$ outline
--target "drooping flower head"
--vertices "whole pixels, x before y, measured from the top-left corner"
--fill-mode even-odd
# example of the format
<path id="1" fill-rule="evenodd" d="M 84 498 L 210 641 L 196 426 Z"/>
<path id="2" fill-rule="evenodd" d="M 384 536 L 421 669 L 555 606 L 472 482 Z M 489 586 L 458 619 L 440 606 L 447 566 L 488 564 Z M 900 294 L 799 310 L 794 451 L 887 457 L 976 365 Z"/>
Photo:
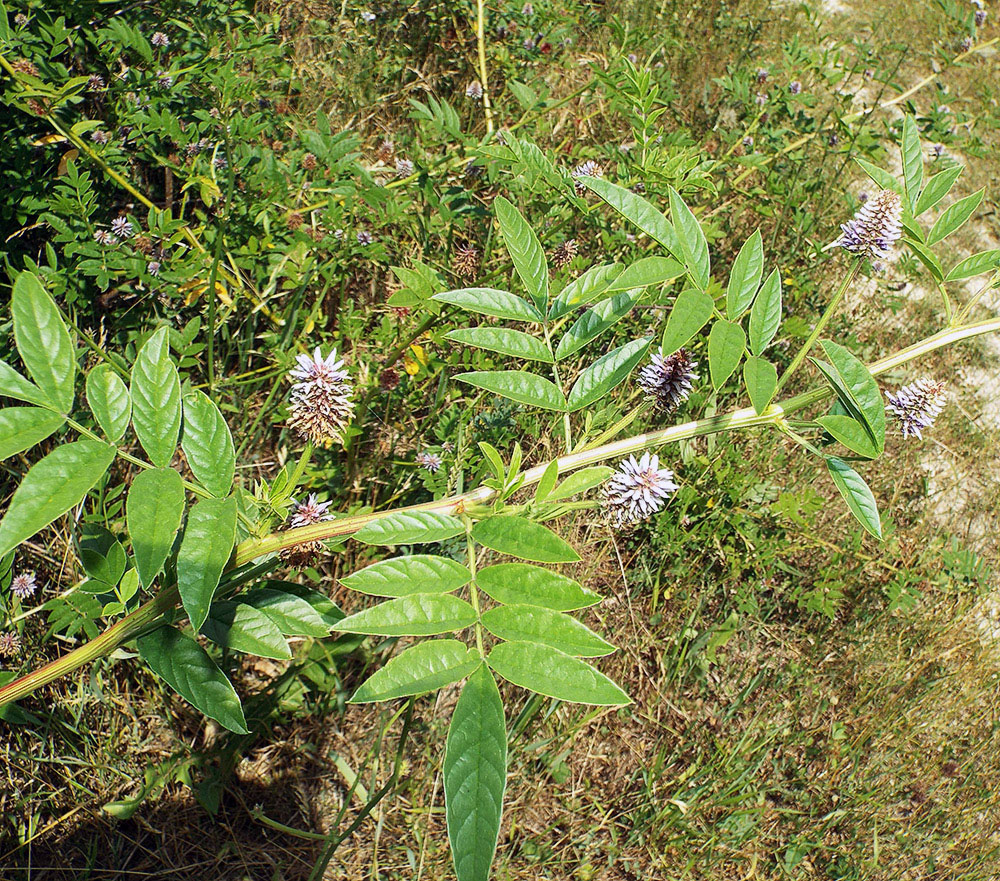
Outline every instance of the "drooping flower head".
<path id="1" fill-rule="evenodd" d="M 468 84 L 465 91 L 466 97 L 475 100 L 481 99 L 483 95 L 483 88 L 478 80 L 474 80 Z"/>
<path id="2" fill-rule="evenodd" d="M 297 365 L 289 374 L 294 381 L 291 391 L 291 406 L 288 425 L 302 437 L 318 446 L 328 446 L 335 441 L 342 442 L 344 430 L 353 416 L 353 405 L 351 398 L 353 391 L 349 373 L 343 369 L 344 361 L 338 360 L 335 349 L 324 359 L 318 347 L 312 355 L 297 355 Z"/>
<path id="3" fill-rule="evenodd" d="M 852 219 L 841 226 L 842 234 L 835 244 L 852 253 L 870 260 L 889 257 L 902 232 L 901 220 L 902 204 L 900 196 L 891 190 L 882 190 L 867 199 Z"/>
<path id="4" fill-rule="evenodd" d="M 659 468 L 658 456 L 647 452 L 637 461 L 633 454 L 621 463 L 618 469 L 605 485 L 602 495 L 604 507 L 613 524 L 617 528 L 647 518 L 661 509 L 669 498 L 678 488 L 673 479 L 673 471 Z"/>
<path id="5" fill-rule="evenodd" d="M 25 600 L 35 593 L 38 587 L 35 572 L 24 572 L 17 575 L 12 579 L 11 586 L 12 593 L 20 600 Z"/>
<path id="6" fill-rule="evenodd" d="M 289 522 L 290 526 L 294 528 L 331 520 L 333 516 L 328 511 L 331 501 L 319 502 L 315 493 L 311 493 L 304 501 L 295 501 L 293 507 Z"/>
<path id="7" fill-rule="evenodd" d="M 936 417 L 942 410 L 945 403 L 945 383 L 923 378 L 901 388 L 896 394 L 887 394 L 888 401 L 887 410 L 897 419 L 903 438 L 913 436 L 921 439 L 923 429 L 932 426 Z"/>
<path id="8" fill-rule="evenodd" d="M 640 372 L 638 381 L 640 386 L 650 400 L 654 401 L 659 408 L 668 411 L 673 410 L 688 397 L 694 383 L 700 378 L 694 370 L 697 365 L 687 350 L 681 349 L 669 356 L 663 357 L 661 348 L 658 352 L 653 354 L 650 361 Z"/>
<path id="9" fill-rule="evenodd" d="M 442 462 L 441 456 L 437 454 L 422 451 L 416 455 L 415 460 L 418 465 L 431 473 L 435 473 L 441 468 Z"/>

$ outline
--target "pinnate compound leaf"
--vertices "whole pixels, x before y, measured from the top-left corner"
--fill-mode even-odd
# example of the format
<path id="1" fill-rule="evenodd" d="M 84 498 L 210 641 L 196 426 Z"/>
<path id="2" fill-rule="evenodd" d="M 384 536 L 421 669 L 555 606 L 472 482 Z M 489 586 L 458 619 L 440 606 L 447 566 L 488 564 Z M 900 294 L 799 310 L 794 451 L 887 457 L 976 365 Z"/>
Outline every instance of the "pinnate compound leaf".
<path id="1" fill-rule="evenodd" d="M 577 562 L 580 558 L 576 551 L 560 537 L 544 526 L 519 515 L 499 514 L 476 523 L 472 530 L 472 537 L 479 543 L 495 551 L 522 559 L 544 563 Z"/>
<path id="2" fill-rule="evenodd" d="M 231 490 L 235 471 L 235 448 L 230 430 L 220 410 L 208 396 L 198 390 L 186 395 L 183 402 L 184 424 L 181 445 L 193 473 L 200 483 L 214 495 L 221 498 L 227 496 Z"/>
<path id="3" fill-rule="evenodd" d="M 882 539 L 881 524 L 876 502 L 873 494 L 863 478 L 841 459 L 829 456 L 826 461 L 828 468 L 836 486 L 845 500 L 851 512 L 866 530 L 876 538 Z"/>
<path id="4" fill-rule="evenodd" d="M 618 213 L 655 241 L 664 247 L 670 254 L 682 260 L 684 255 L 677 234 L 667 217 L 644 198 L 603 178 L 591 177 L 578 178 L 582 184 L 594 192 Z"/>
<path id="5" fill-rule="evenodd" d="M 615 648 L 579 621 L 565 614 L 538 606 L 523 604 L 497 606 L 483 613 L 481 620 L 484 627 L 498 638 L 509 641 L 520 641 L 545 644 L 575 657 L 599 657 L 615 652 Z"/>
<path id="6" fill-rule="evenodd" d="M 88 492 L 102 477 L 115 457 L 115 447 L 96 441 L 83 439 L 56 448 L 30 468 L 16 491 L 0 524 L 0 558 L 81 502 Z"/>
<path id="7" fill-rule="evenodd" d="M 978 191 L 949 205 L 938 218 L 928 236 L 926 244 L 931 246 L 959 229 L 971 216 L 983 199 L 985 187 Z"/>
<path id="8" fill-rule="evenodd" d="M 467 288 L 444 292 L 434 295 L 431 299 L 457 306 L 471 312 L 501 319 L 537 322 L 541 322 L 542 317 L 532 305 L 522 298 L 508 292 L 489 288 Z"/>
<path id="9" fill-rule="evenodd" d="M 240 700 L 232 685 L 208 654 L 195 640 L 173 627 L 163 626 L 137 639 L 138 652 L 155 674 L 161 678 L 174 690 L 204 714 L 217 721 L 227 729 L 240 734 L 249 734 Z"/>
<path id="10" fill-rule="evenodd" d="M 44 408 L 32 407 L 10 407 L 0 410 L 0 461 L 4 460 L 34 446 L 57 431 L 65 423 L 65 417 L 58 413 Z"/>
<path id="11" fill-rule="evenodd" d="M 336 623 L 334 629 L 341 632 L 386 636 L 426 636 L 462 630 L 475 622 L 477 618 L 474 608 L 466 601 L 449 594 L 413 594 L 384 602 L 351 615 Z"/>
<path id="12" fill-rule="evenodd" d="M 465 531 L 462 521 L 452 516 L 433 512 L 413 511 L 397 511 L 367 523 L 353 537 L 364 543 L 374 545 L 390 545 L 415 544 L 436 542 L 451 538 Z"/>
<path id="13" fill-rule="evenodd" d="M 10 307 L 13 320 L 15 342 L 28 373 L 48 400 L 64 414 L 69 414 L 73 405 L 76 367 L 75 350 L 68 330 L 54 301 L 44 289 L 40 281 L 33 273 L 25 271 L 19 274 L 14 284 Z"/>
<path id="14" fill-rule="evenodd" d="M 491 668 L 509 682 L 543 695 L 565 701 L 595 705 L 621 706 L 631 702 L 626 693 L 610 679 L 585 662 L 546 645 L 519 641 L 501 643 L 494 647 L 487 660 Z"/>
<path id="15" fill-rule="evenodd" d="M 363 703 L 383 701 L 430 692 L 465 678 L 483 663 L 476 651 L 467 647 L 464 643 L 453 639 L 435 639 L 421 642 L 407 649 L 392 659 L 363 683 L 350 699 L 350 703 Z"/>
<path id="16" fill-rule="evenodd" d="M 124 435 L 131 419 L 132 404 L 128 389 L 123 381 L 108 364 L 100 364 L 89 373 L 86 380 L 86 395 L 88 404 L 98 423 L 107 438 L 114 443 L 120 440 Z"/>
<path id="17" fill-rule="evenodd" d="M 500 604 L 528 604 L 558 611 L 570 611 L 592 606 L 601 601 L 601 596 L 572 579 L 551 570 L 525 563 L 499 563 L 477 571 L 476 580 L 477 587 Z"/>
<path id="18" fill-rule="evenodd" d="M 749 308 L 757 292 L 763 272 L 764 262 L 762 239 L 760 231 L 756 230 L 743 245 L 732 266 L 727 291 L 727 314 L 730 319 L 735 321 Z"/>
<path id="19" fill-rule="evenodd" d="M 133 425 L 140 443 L 154 465 L 161 467 L 167 466 L 174 455 L 181 427 L 181 405 L 180 382 L 177 370 L 170 357 L 167 328 L 163 327 L 153 334 L 138 353 L 132 372 L 130 389 L 133 406 Z"/>
<path id="20" fill-rule="evenodd" d="M 710 262 L 708 245 L 705 236 L 697 219 L 678 192 L 671 187 L 669 191 L 669 200 L 673 224 L 681 249 L 684 262 L 692 279 L 699 288 L 703 290 L 707 288 L 710 276 Z"/>
<path id="21" fill-rule="evenodd" d="M 762 358 L 754 356 L 748 359 L 744 365 L 743 378 L 752 404 L 757 414 L 762 414 L 767 408 L 775 394 L 777 383 L 777 371 L 774 365 Z"/>
<path id="22" fill-rule="evenodd" d="M 202 632 L 213 642 L 228 649 L 271 659 L 288 659 L 292 657 L 290 649 L 277 624 L 264 613 L 244 603 L 234 602 L 219 602 L 213 604 L 202 627 Z"/>
<path id="23" fill-rule="evenodd" d="M 492 204 L 508 251 L 511 257 L 515 270 L 525 286 L 532 301 L 538 310 L 542 312 L 546 310 L 549 296 L 548 283 L 548 269 L 544 251 L 534 231 L 515 206 L 502 196 L 497 196 Z"/>
<path id="24" fill-rule="evenodd" d="M 714 299 L 708 294 L 693 288 L 688 288 L 679 294 L 671 311 L 664 332 L 662 346 L 664 357 L 673 354 L 691 340 L 710 320 L 714 311 Z"/>
<path id="25" fill-rule="evenodd" d="M 552 356 L 545 344 L 541 340 L 520 331 L 506 328 L 477 327 L 459 329 L 448 332 L 444 337 L 464 344 L 516 358 L 551 363 Z"/>
<path id="26" fill-rule="evenodd" d="M 199 630 L 206 618 L 217 586 L 232 552 L 236 536 L 237 503 L 235 498 L 223 499 L 201 499 L 193 506 L 188 516 L 177 557 L 177 585 L 181 600 L 195 631 Z"/>
<path id="27" fill-rule="evenodd" d="M 577 411 L 601 399 L 628 377 L 645 355 L 651 344 L 650 337 L 629 342 L 603 356 L 580 373 L 570 392 L 566 406 L 569 412 Z"/>
<path id="28" fill-rule="evenodd" d="M 642 296 L 642 290 L 636 289 L 612 297 L 587 310 L 560 339 L 555 352 L 556 359 L 560 360 L 573 354 L 588 343 L 602 334 L 629 313 Z"/>
<path id="29" fill-rule="evenodd" d="M 746 339 L 742 326 L 737 323 L 719 319 L 713 324 L 709 337 L 708 347 L 710 376 L 713 387 L 718 390 L 737 368 L 744 353 Z"/>
<path id="30" fill-rule="evenodd" d="M 341 579 L 341 583 L 351 589 L 370 595 L 392 597 L 399 597 L 419 593 L 448 593 L 468 584 L 473 576 L 467 567 L 449 558 L 430 555 L 411 555 L 378 562 Z"/>
<path id="31" fill-rule="evenodd" d="M 775 269 L 768 276 L 754 301 L 749 320 L 749 347 L 752 354 L 757 356 L 761 355 L 773 339 L 779 327 L 782 313 L 782 288 L 779 270 Z"/>
<path id="32" fill-rule="evenodd" d="M 519 403 L 544 409 L 561 411 L 565 409 L 566 402 L 562 392 L 556 385 L 547 379 L 536 374 L 522 371 L 480 371 L 459 374 L 454 378 L 459 381 L 515 401 Z"/>
<path id="33" fill-rule="evenodd" d="M 131 538 L 136 567 L 142 585 L 148 589 L 161 570 L 170 552 L 183 515 L 185 498 L 182 478 L 175 470 L 167 468 L 145 470 L 136 475 L 129 490 L 126 505 L 126 518 L 128 531 Z"/>
<path id="34" fill-rule="evenodd" d="M 507 761 L 507 738 L 503 705 L 495 680 L 485 664 L 481 664 L 468 679 L 454 709 L 448 733 L 443 769 L 447 826 L 457 881 L 488 881 L 498 839 L 506 781 Z"/>

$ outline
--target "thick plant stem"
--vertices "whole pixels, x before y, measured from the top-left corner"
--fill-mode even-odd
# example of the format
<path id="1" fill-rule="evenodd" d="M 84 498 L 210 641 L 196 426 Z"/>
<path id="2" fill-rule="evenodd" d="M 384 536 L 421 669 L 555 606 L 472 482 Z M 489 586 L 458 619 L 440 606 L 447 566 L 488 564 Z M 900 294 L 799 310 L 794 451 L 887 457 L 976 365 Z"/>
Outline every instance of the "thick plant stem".
<path id="1" fill-rule="evenodd" d="M 485 0 L 477 0 L 476 34 L 478 55 L 479 75 L 483 91 L 483 105 L 488 133 L 492 134 L 494 130 L 494 124 L 488 86 L 488 75 L 485 48 Z"/>
<path id="2" fill-rule="evenodd" d="M 702 419 L 623 439 L 561 457 L 557 460 L 560 474 L 673 442 L 717 433 L 778 423 L 790 414 L 814 405 L 832 395 L 830 387 L 820 387 L 770 406 L 761 416 L 751 408 L 743 408 L 730 413 Z M 54 661 L 0 688 L 0 706 L 27 696 L 40 687 L 106 655 L 130 640 L 176 606 L 179 599 L 176 589 L 168 588 L 96 638 Z M 237 546 L 228 569 L 236 568 L 258 558 L 306 542 L 351 535 L 366 524 L 398 511 L 421 511 L 460 515 L 470 506 L 490 502 L 496 491 L 488 487 L 481 487 L 468 493 L 404 508 L 347 517 L 288 530 L 258 539 L 247 539 Z M 949 328 L 874 363 L 869 369 L 873 375 L 879 375 L 936 350 L 975 336 L 1000 332 L 1000 317 L 957 328 Z M 543 463 L 524 472 L 523 487 L 539 483 L 549 463 Z"/>
<path id="3" fill-rule="evenodd" d="M 850 271 L 843 281 L 839 289 L 829 303 L 825 311 L 805 342 L 779 380 L 774 393 L 778 393 L 802 363 L 839 306 L 843 299 L 847 290 L 857 276 L 861 265 L 861 259 L 856 259 Z"/>

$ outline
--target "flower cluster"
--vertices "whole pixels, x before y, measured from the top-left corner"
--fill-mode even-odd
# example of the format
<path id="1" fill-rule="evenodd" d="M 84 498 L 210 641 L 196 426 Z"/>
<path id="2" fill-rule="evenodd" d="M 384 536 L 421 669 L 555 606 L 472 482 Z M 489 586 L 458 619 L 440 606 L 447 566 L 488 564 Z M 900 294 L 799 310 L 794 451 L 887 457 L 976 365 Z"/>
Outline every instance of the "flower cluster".
<path id="1" fill-rule="evenodd" d="M 667 469 L 660 469 L 657 455 L 647 452 L 637 461 L 634 455 L 623 461 L 604 487 L 602 495 L 604 508 L 616 528 L 647 518 L 661 509 L 669 498 L 678 488 L 673 479 L 673 472 Z"/>
<path id="2" fill-rule="evenodd" d="M 15 597 L 22 601 L 29 598 L 36 592 L 38 587 L 35 572 L 24 572 L 13 577 L 11 584 L 11 590 Z"/>
<path id="3" fill-rule="evenodd" d="M 19 634 L 14 631 L 7 631 L 0 634 L 0 657 L 13 657 L 20 651 L 21 645 L 21 640 Z"/>
<path id="4" fill-rule="evenodd" d="M 661 347 L 659 352 L 652 354 L 650 362 L 640 372 L 638 380 L 640 386 L 648 398 L 664 411 L 671 411 L 688 398 L 694 383 L 700 378 L 694 370 L 697 365 L 687 350 L 682 349 L 664 358 Z"/>
<path id="5" fill-rule="evenodd" d="M 889 257 L 893 247 L 900 237 L 902 232 L 901 220 L 902 204 L 900 196 L 891 190 L 882 190 L 865 201 L 852 220 L 841 226 L 842 234 L 835 244 L 861 257 L 871 260 Z"/>
<path id="6" fill-rule="evenodd" d="M 559 245 L 553 252 L 553 264 L 555 268 L 560 269 L 565 267 L 571 263 L 578 253 L 578 244 L 575 238 L 571 238 Z"/>
<path id="7" fill-rule="evenodd" d="M 586 189 L 579 178 L 588 177 L 603 177 L 603 168 L 595 160 L 588 160 L 574 168 L 571 174 L 575 179 L 574 183 L 577 193 L 582 195 Z"/>
<path id="8" fill-rule="evenodd" d="M 348 372 L 343 369 L 344 362 L 338 359 L 334 349 L 325 360 L 317 347 L 312 357 L 304 354 L 297 357 L 297 367 L 290 372 L 290 376 L 294 381 L 291 391 L 291 406 L 288 425 L 303 438 L 319 446 L 328 446 L 334 442 L 343 442 L 343 432 L 353 416 L 353 404 L 351 400 L 353 389 Z"/>
<path id="9" fill-rule="evenodd" d="M 477 79 L 468 84 L 465 91 L 466 97 L 475 100 L 480 100 L 483 96 L 483 87 Z"/>
<path id="10" fill-rule="evenodd" d="M 333 519 L 333 515 L 327 512 L 332 502 L 319 502 L 315 493 L 310 493 L 305 501 L 294 501 L 289 525 L 294 528 L 305 526 Z"/>
<path id="11" fill-rule="evenodd" d="M 441 468 L 442 462 L 441 456 L 437 454 L 422 451 L 416 455 L 415 460 L 418 466 L 423 468 L 432 474 L 437 472 Z"/>
<path id="12" fill-rule="evenodd" d="M 887 410 L 897 419 L 903 438 L 913 436 L 921 439 L 923 429 L 932 426 L 936 417 L 944 407 L 944 397 L 945 383 L 922 378 L 902 388 L 896 393 L 887 395 L 888 401 Z"/>
<path id="13" fill-rule="evenodd" d="M 405 158 L 398 158 L 395 163 L 395 170 L 397 177 L 404 178 L 413 174 L 415 169 L 413 161 Z"/>
<path id="14" fill-rule="evenodd" d="M 473 277 L 476 273 L 479 264 L 480 256 L 479 250 L 473 245 L 469 244 L 459 246 L 454 253 L 452 260 L 452 269 L 457 275 L 465 277 Z"/>

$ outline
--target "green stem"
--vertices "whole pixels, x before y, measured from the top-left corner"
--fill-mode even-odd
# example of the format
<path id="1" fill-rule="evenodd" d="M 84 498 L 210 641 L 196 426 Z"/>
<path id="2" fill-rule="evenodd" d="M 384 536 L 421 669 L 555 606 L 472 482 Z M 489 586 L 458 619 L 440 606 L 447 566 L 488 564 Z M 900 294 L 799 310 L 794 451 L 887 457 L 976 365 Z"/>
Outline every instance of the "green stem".
<path id="1" fill-rule="evenodd" d="M 476 614 L 475 633 L 477 648 L 481 657 L 485 658 L 483 640 L 482 625 L 480 619 L 480 607 L 478 589 L 476 583 L 476 549 L 475 542 L 472 536 L 473 521 L 467 517 L 463 517 L 466 527 L 468 562 L 468 567 L 472 575 L 469 586 L 470 592 L 470 600 Z"/>
<path id="2" fill-rule="evenodd" d="M 854 280 L 859 272 L 862 260 L 857 258 L 850 271 L 841 284 L 839 289 L 831 300 L 816 326 L 777 383 L 775 394 L 783 387 L 802 363 L 839 306 L 843 299 L 849 286 Z"/>
<path id="3" fill-rule="evenodd" d="M 727 414 L 701 419 L 609 443 L 598 447 L 569 454 L 558 459 L 560 474 L 669 443 L 720 432 L 778 423 L 786 416 L 820 402 L 832 395 L 830 387 L 820 387 L 770 406 L 761 416 L 749 407 Z M 99 636 L 62 657 L 0 688 L 0 706 L 27 696 L 40 687 L 110 653 L 174 608 L 179 599 L 176 588 L 168 588 Z M 490 502 L 496 493 L 488 487 L 481 487 L 468 493 L 408 507 L 347 517 L 288 530 L 258 539 L 247 539 L 238 545 L 228 567 L 233 569 L 260 557 L 307 542 L 351 535 L 368 523 L 398 511 L 423 511 L 459 515 L 469 506 Z M 868 369 L 877 376 L 943 347 L 981 335 L 1000 332 L 1000 317 L 956 328 L 948 328 L 876 362 Z M 549 463 L 545 463 L 524 471 L 524 488 L 536 484 L 542 477 Z"/>

